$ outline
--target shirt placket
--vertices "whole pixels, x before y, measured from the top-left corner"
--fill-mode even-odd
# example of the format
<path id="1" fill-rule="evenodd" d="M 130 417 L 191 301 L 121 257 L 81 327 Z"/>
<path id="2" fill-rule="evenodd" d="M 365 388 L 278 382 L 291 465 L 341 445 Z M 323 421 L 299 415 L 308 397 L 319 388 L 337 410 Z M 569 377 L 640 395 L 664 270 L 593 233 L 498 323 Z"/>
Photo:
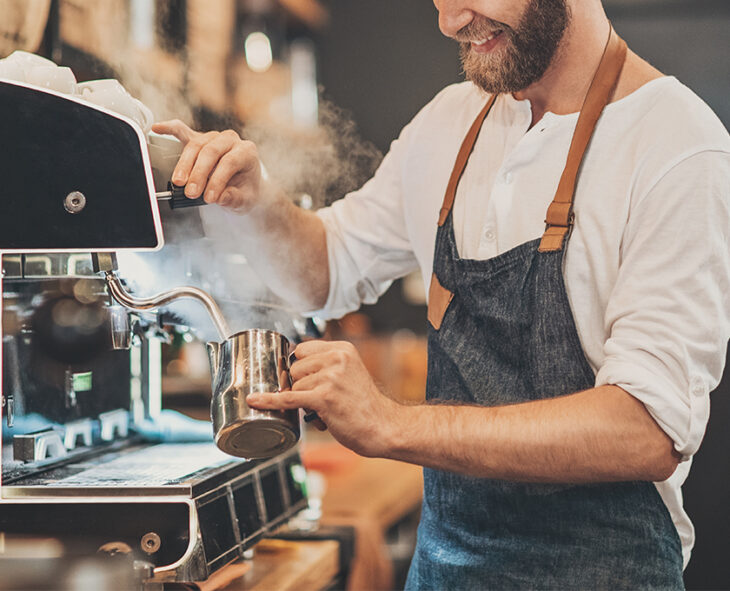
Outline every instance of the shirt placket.
<path id="1" fill-rule="evenodd" d="M 539 132 L 534 128 L 523 133 L 506 156 L 501 167 L 496 174 L 482 227 L 478 251 L 478 258 L 487 259 L 498 255 L 507 250 L 505 236 L 509 234 L 516 217 L 523 214 L 517 209 L 520 205 L 520 187 L 526 184 L 520 182 L 520 178 L 524 171 L 529 170 L 528 165 L 538 157 L 542 138 Z M 531 116 L 529 111 L 524 113 L 523 129 L 527 130 Z M 527 200 L 531 196 L 524 196 Z"/>

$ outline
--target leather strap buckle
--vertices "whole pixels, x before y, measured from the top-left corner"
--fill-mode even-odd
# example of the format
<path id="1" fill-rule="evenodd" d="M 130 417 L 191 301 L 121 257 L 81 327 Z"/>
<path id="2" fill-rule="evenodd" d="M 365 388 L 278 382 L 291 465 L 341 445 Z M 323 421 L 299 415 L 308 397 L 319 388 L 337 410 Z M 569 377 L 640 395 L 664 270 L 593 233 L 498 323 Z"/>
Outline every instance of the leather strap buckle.
<path id="1" fill-rule="evenodd" d="M 554 227 L 567 228 L 571 231 L 573 227 L 575 222 L 575 213 L 571 212 L 568 218 L 567 225 L 559 224 L 551 224 L 545 219 L 545 231 L 547 231 L 550 227 Z"/>
<path id="2" fill-rule="evenodd" d="M 571 212 L 566 225 L 558 224 L 546 224 L 546 228 L 539 245 L 538 252 L 550 252 L 561 251 L 570 235 L 574 226 L 575 215 Z"/>

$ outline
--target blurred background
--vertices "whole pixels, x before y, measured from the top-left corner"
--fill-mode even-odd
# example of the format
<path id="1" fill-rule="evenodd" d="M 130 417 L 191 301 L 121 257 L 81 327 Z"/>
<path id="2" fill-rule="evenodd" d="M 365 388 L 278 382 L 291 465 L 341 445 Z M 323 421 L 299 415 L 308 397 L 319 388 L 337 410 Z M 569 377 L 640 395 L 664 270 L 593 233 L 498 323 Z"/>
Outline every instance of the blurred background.
<path id="1" fill-rule="evenodd" d="M 461 80 L 457 45 L 438 33 L 436 9 L 429 0 L 91 0 L 0 0 L 0 59 L 17 49 L 39 53 L 73 69 L 79 81 L 115 77 L 152 109 L 157 120 L 176 117 L 201 130 L 234 127 L 258 143 L 265 166 L 301 201 L 319 208 L 358 187 L 368 178 L 402 127 L 445 85 Z M 616 28 L 634 50 L 664 72 L 677 77 L 697 93 L 713 108 L 726 126 L 730 125 L 730 5 L 727 0 L 604 0 L 604 5 Z M 373 374 L 388 391 L 407 399 L 420 400 L 425 389 L 425 301 L 420 277 L 407 277 L 396 282 L 377 304 L 329 325 L 327 335 L 355 341 Z M 724 426 L 730 417 L 730 385 L 726 379 L 713 395 L 713 409 L 707 436 L 685 488 L 686 506 L 697 528 L 698 542 L 685 578 L 689 589 L 730 588 L 730 545 L 730 431 Z M 164 379 L 166 406 L 182 409 L 203 406 L 210 392 L 203 349 L 180 341 L 167 349 Z M 407 566 L 408 556 L 395 539 L 389 546 L 397 580 Z"/>

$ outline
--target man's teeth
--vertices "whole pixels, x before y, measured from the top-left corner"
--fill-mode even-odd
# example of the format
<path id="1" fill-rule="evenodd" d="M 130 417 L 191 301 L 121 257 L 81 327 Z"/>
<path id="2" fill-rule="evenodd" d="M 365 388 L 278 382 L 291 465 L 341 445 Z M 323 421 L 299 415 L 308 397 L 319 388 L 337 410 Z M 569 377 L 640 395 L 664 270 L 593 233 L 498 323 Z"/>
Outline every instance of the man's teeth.
<path id="1" fill-rule="evenodd" d="M 483 45 L 492 40 L 500 34 L 503 32 L 501 30 L 497 30 L 486 37 L 486 38 L 478 40 L 473 42 L 475 46 L 476 45 L 479 46 Z"/>

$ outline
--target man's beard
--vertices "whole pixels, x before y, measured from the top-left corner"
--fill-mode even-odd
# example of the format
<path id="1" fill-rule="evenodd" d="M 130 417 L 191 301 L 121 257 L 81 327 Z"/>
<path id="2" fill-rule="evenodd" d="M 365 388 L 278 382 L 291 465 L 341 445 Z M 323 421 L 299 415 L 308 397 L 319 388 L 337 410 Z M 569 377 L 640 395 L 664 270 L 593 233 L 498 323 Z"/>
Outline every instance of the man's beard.
<path id="1" fill-rule="evenodd" d="M 570 12 L 565 0 L 531 0 L 517 28 L 513 29 L 509 26 L 479 15 L 468 25 L 461 30 L 455 38 L 461 42 L 461 61 L 466 78 L 488 93 L 511 93 L 523 90 L 539 80 L 544 75 L 555 56 L 570 19 Z M 471 41 L 482 39 L 500 29 L 504 38 L 500 42 L 504 47 L 494 50 L 490 54 L 482 55 L 472 50 Z"/>

